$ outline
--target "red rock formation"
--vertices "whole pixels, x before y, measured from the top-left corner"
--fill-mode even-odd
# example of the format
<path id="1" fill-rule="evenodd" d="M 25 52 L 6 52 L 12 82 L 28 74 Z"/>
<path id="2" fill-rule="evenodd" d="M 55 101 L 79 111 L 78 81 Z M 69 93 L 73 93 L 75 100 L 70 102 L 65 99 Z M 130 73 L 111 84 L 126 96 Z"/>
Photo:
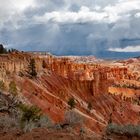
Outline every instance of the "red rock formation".
<path id="1" fill-rule="evenodd" d="M 68 108 L 67 102 L 70 97 L 74 97 L 76 101 L 77 105 L 75 110 L 85 117 L 86 121 L 85 125 L 94 131 L 100 132 L 101 129 L 105 127 L 108 122 L 111 112 L 113 121 L 119 124 L 132 123 L 138 123 L 139 119 L 139 115 L 140 107 L 135 105 L 131 104 L 131 102 L 123 101 L 120 95 L 115 96 L 113 95 L 109 95 L 108 92 L 111 87 L 118 84 L 118 83 L 122 85 L 127 82 L 130 83 L 134 80 L 136 81 L 136 77 L 134 75 L 130 70 L 125 67 L 107 66 L 100 64 L 83 63 L 81 62 L 73 61 L 73 59 L 64 57 L 57 57 L 49 55 L 42 55 L 21 53 L 17 53 L 8 55 L 0 56 L 1 64 L 0 71 L 0 78 L 9 81 L 10 78 L 14 78 L 15 81 L 23 95 L 32 103 L 37 105 L 46 113 L 56 122 L 61 122 L 64 118 L 64 113 Z M 38 75 L 37 79 L 32 80 L 24 76 L 22 77 L 18 76 L 18 72 L 27 70 L 28 62 L 31 57 L 35 59 Z M 92 102 L 93 106 L 91 113 L 87 113 L 87 106 L 88 102 Z M 13 77 L 7 76 L 6 71 L 10 71 Z M 42 68 L 42 64 L 44 60 L 46 68 Z"/>

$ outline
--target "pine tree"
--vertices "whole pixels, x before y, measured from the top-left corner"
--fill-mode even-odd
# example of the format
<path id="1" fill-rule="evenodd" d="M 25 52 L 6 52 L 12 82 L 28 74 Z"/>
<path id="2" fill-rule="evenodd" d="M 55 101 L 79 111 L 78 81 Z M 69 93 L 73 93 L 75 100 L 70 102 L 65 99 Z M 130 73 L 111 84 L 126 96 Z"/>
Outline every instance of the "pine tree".
<path id="1" fill-rule="evenodd" d="M 30 60 L 28 67 L 28 73 L 30 76 L 32 78 L 37 76 L 36 68 L 35 64 L 35 60 L 33 58 L 31 59 Z"/>
<path id="2" fill-rule="evenodd" d="M 4 47 L 1 43 L 0 46 L 0 54 L 4 54 L 7 53 L 6 47 L 5 49 Z"/>
<path id="3" fill-rule="evenodd" d="M 69 99 L 68 104 L 69 105 L 71 109 L 75 108 L 76 102 L 75 104 L 75 99 L 73 97 Z"/>
<path id="4" fill-rule="evenodd" d="M 91 102 L 89 102 L 87 107 L 90 112 L 92 108 L 92 106 Z"/>
<path id="5" fill-rule="evenodd" d="M 45 68 L 46 68 L 46 64 L 44 60 L 42 62 L 42 67 Z"/>
<path id="6" fill-rule="evenodd" d="M 42 110 L 35 106 L 29 106 L 24 104 L 20 104 L 19 107 L 22 111 L 23 113 L 22 114 L 21 121 L 29 121 L 27 122 L 32 121 L 34 121 L 40 119 L 41 115 L 42 115 L 41 111 Z"/>

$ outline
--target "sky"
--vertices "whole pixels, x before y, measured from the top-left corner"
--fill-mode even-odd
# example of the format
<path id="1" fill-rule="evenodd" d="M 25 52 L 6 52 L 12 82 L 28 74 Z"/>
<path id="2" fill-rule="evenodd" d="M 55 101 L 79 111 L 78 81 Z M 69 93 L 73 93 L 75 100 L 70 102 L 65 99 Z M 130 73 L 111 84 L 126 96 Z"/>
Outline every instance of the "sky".
<path id="1" fill-rule="evenodd" d="M 98 57 L 107 58 L 120 58 L 131 57 L 140 55 L 140 0 L 4 0 L 0 0 L 0 43 L 4 44 L 8 48 L 14 48 L 25 51 L 47 51 L 57 55 L 93 55 Z"/>

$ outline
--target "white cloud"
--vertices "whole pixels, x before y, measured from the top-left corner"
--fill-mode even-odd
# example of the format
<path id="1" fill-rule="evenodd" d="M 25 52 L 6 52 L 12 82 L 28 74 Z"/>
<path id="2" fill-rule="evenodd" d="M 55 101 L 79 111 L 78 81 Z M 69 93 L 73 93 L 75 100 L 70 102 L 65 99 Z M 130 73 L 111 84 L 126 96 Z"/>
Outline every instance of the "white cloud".
<path id="1" fill-rule="evenodd" d="M 67 11 L 69 12 L 59 11 L 55 11 L 48 13 L 47 13 L 44 15 L 40 17 L 41 16 L 35 16 L 34 19 L 38 22 L 46 22 L 44 23 L 51 21 L 51 22 L 66 23 L 84 23 L 88 22 L 101 21 L 105 20 L 105 19 L 107 15 L 106 13 L 102 12 L 90 11 L 90 9 L 89 8 L 84 6 L 83 8 L 82 6 L 79 12 L 71 12 Z"/>
<path id="2" fill-rule="evenodd" d="M 99 5 L 95 5 L 94 9 L 97 11 L 101 10 L 101 7 Z"/>
<path id="3" fill-rule="evenodd" d="M 35 20 L 38 22 L 46 22 L 44 23 L 51 21 L 51 22 L 66 23 L 77 23 L 81 22 L 83 23 L 88 22 L 92 22 L 96 21 L 98 22 L 113 23 L 119 21 L 117 20 L 122 20 L 131 16 L 131 11 L 138 10 L 140 10 L 140 1 L 138 0 L 121 0 L 116 3 L 117 4 L 112 5 L 108 5 L 102 9 L 101 8 L 100 6 L 95 5 L 94 8 L 83 6 L 82 5 L 80 9 L 78 12 L 64 11 L 57 11 L 47 12 L 42 16 L 35 16 Z"/>
<path id="4" fill-rule="evenodd" d="M 120 19 L 122 20 L 122 19 L 126 17 L 130 17 L 132 11 L 139 10 L 140 10 L 140 1 L 138 0 L 120 0 L 114 5 L 108 5 L 102 10 L 107 13 L 110 21 L 115 22 Z"/>
<path id="5" fill-rule="evenodd" d="M 137 14 L 136 12 L 135 17 L 138 18 L 140 17 L 140 12 L 138 13 Z"/>
<path id="6" fill-rule="evenodd" d="M 20 11 L 24 10 L 29 7 L 35 7 L 36 5 L 35 0 L 10 0 L 11 4 L 14 6 L 15 10 L 22 10 Z"/>
<path id="7" fill-rule="evenodd" d="M 140 52 L 140 46 L 128 46 L 124 48 L 111 48 L 107 49 L 110 51 L 121 52 Z"/>
<path id="8" fill-rule="evenodd" d="M 114 5 L 109 5 L 104 8 L 104 12 L 105 11 L 110 14 L 112 13 L 113 14 L 118 14 L 116 15 L 120 14 L 124 14 L 134 10 L 140 10 L 140 1 L 138 0 L 120 0 Z"/>
<path id="9" fill-rule="evenodd" d="M 24 9 L 25 10 L 30 7 L 31 8 L 35 8 L 37 6 L 35 0 L 3 0 L 5 1 L 1 0 L 0 1 L 0 27 L 1 29 L 5 27 L 5 23 L 8 22 L 12 23 L 11 24 L 10 26 L 16 27 L 18 26 L 17 23 L 19 21 L 21 21 L 25 19 L 24 13 Z M 8 26 L 7 28 L 9 28 Z"/>
<path id="10" fill-rule="evenodd" d="M 117 2 L 112 5 L 111 6 L 112 0 L 109 0 L 110 4 L 110 5 L 106 3 L 106 5 L 102 10 L 102 5 L 97 5 L 102 3 L 105 3 L 101 0 L 98 2 L 92 3 L 90 7 L 89 3 L 91 2 L 90 0 L 86 1 L 84 0 L 76 2 L 69 1 L 63 0 L 64 5 L 62 5 L 66 8 L 62 8 L 62 11 L 57 9 L 50 12 L 47 12 L 43 15 L 38 16 L 37 14 L 34 14 L 34 19 L 30 19 L 32 20 L 36 20 L 32 22 L 40 22 L 44 23 L 48 22 L 65 23 L 84 23 L 88 22 L 92 23 L 96 22 L 107 23 L 114 23 L 127 17 L 127 15 L 131 16 L 130 12 L 134 10 L 140 10 L 140 1 L 138 0 L 121 0 L 115 1 Z M 35 0 L 5 0 L 7 1 L 0 0 L 0 24 L 1 28 L 4 26 L 5 22 L 10 21 L 8 20 L 12 21 L 13 26 L 18 26 L 16 22 L 21 21 L 25 19 L 24 15 L 24 11 L 28 8 L 36 8 L 43 5 L 42 4 L 41 2 L 39 5 L 39 1 Z M 70 11 L 68 7 L 72 5 L 70 4 L 76 4 L 80 6 L 81 7 L 78 12 L 74 12 Z M 48 2 L 45 1 L 44 5 L 45 4 L 50 3 L 50 1 L 48 0 Z M 139 13 L 134 16 L 139 17 Z M 53 2 L 51 2 L 52 6 Z M 82 4 L 84 5 L 79 5 Z"/>

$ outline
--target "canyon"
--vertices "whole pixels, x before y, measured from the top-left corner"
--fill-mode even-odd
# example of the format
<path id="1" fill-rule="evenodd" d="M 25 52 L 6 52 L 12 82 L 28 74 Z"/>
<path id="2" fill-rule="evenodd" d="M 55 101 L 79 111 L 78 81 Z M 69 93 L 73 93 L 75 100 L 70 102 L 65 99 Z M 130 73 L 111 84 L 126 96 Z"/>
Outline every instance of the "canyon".
<path id="1" fill-rule="evenodd" d="M 73 97 L 76 102 L 76 107 L 73 109 L 84 118 L 84 126 L 90 133 L 95 132 L 99 134 L 103 133 L 110 119 L 115 123 L 120 124 L 140 124 L 140 116 L 139 118 L 140 110 L 139 102 L 140 92 L 140 58 L 134 58 L 126 60 L 116 61 L 118 60 L 106 60 L 98 59 L 94 57 L 90 56 L 91 57 L 56 56 L 46 53 L 42 54 L 38 53 L 12 52 L 12 53 L 0 55 L 0 80 L 4 82 L 7 89 L 10 82 L 15 80 L 18 90 L 18 95 L 24 102 L 36 105 L 56 123 L 60 123 L 64 121 L 65 112 L 69 109 L 68 103 L 69 98 Z M 28 65 L 31 58 L 35 60 L 37 75 L 36 79 L 32 79 L 27 76 Z M 89 102 L 93 107 L 89 113 L 87 108 Z M 9 94 L 7 90 L 5 90 L 4 94 Z"/>

